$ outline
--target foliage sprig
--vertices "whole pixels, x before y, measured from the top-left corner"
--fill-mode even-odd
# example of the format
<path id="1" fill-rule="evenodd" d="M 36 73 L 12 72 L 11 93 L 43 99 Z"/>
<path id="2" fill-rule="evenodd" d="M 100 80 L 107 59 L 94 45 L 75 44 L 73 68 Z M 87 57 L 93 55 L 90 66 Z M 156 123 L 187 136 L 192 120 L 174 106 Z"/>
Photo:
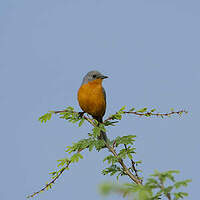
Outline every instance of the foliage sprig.
<path id="1" fill-rule="evenodd" d="M 72 123 L 76 123 L 80 128 L 86 120 L 88 122 L 93 126 L 92 133 L 88 134 L 88 138 L 79 141 L 67 147 L 66 152 L 72 157 L 67 157 L 58 160 L 57 170 L 50 173 L 52 180 L 47 183 L 43 188 L 27 197 L 28 198 L 32 197 L 48 189 L 52 188 L 52 186 L 65 170 L 68 170 L 70 165 L 77 162 L 81 159 L 83 159 L 82 151 L 87 149 L 90 151 L 94 150 L 99 151 L 106 148 L 111 153 L 102 160 L 110 165 L 102 170 L 102 174 L 111 176 L 116 175 L 117 180 L 121 176 L 128 176 L 132 180 L 132 184 L 127 184 L 122 186 L 110 185 L 108 191 L 114 190 L 122 192 L 125 195 L 134 192 L 134 194 L 138 193 L 142 200 L 150 196 L 152 200 L 157 199 L 164 194 L 169 200 L 171 200 L 171 192 L 173 189 L 177 189 L 182 186 L 186 186 L 189 180 L 177 182 L 176 183 L 173 174 L 177 171 L 170 171 L 163 173 L 157 171 L 151 176 L 154 178 L 149 178 L 144 185 L 143 180 L 138 174 L 139 170 L 135 167 L 142 162 L 140 161 L 135 161 L 134 156 L 136 153 L 134 145 L 136 135 L 118 136 L 112 141 L 100 138 L 101 133 L 106 134 L 106 127 L 110 126 L 114 126 L 122 119 L 124 114 L 132 114 L 137 116 L 152 117 L 150 116 L 159 117 L 169 117 L 176 114 L 181 116 L 184 113 L 188 113 L 185 110 L 177 111 L 172 110 L 167 113 L 159 113 L 154 109 L 149 110 L 145 107 L 135 111 L 135 107 L 126 111 L 124 105 L 120 110 L 110 116 L 101 123 L 99 123 L 94 119 L 83 113 L 75 111 L 73 107 L 67 107 L 66 109 L 58 111 L 50 111 L 39 118 L 40 123 L 45 123 L 52 118 L 52 114 L 56 114 L 60 118 Z M 177 200 L 187 195 L 186 193 L 180 192 L 177 193 L 173 192 L 174 200 Z M 165 187 L 164 184 L 168 178 L 170 180 L 175 183 L 171 186 Z M 153 191 L 155 189 L 159 190 L 155 195 Z M 105 188 L 101 191 L 105 191 Z"/>
<path id="2" fill-rule="evenodd" d="M 163 198 L 164 197 L 168 199 L 169 200 L 177 200 L 182 199 L 187 196 L 188 196 L 188 194 L 184 192 L 177 192 L 176 190 L 181 188 L 182 187 L 186 187 L 191 180 L 189 179 L 182 181 L 176 181 L 174 175 L 175 174 L 179 173 L 180 172 L 176 170 L 172 170 L 164 172 L 160 172 L 156 170 L 155 170 L 154 174 L 150 175 L 152 177 L 147 179 L 146 183 L 142 185 L 139 185 L 134 183 L 122 184 L 124 185 L 109 183 L 105 183 L 101 185 L 100 190 L 102 194 L 107 195 L 112 192 L 116 193 L 120 193 L 124 196 L 128 196 L 132 198 L 129 199 L 146 200 L 158 200 Z"/>

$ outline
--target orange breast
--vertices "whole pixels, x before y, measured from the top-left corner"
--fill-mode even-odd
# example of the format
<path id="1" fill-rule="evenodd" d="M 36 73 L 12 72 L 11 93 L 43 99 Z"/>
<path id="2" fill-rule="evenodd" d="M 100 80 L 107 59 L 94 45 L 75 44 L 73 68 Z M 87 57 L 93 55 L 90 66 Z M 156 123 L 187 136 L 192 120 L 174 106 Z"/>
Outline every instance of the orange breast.
<path id="1" fill-rule="evenodd" d="M 103 92 L 102 85 L 102 81 L 101 79 L 97 79 L 97 80 L 89 82 L 88 83 L 81 86 L 78 92 L 78 101 L 80 106 L 83 111 L 93 116 L 103 117 L 104 113 L 105 115 L 106 104 Z"/>

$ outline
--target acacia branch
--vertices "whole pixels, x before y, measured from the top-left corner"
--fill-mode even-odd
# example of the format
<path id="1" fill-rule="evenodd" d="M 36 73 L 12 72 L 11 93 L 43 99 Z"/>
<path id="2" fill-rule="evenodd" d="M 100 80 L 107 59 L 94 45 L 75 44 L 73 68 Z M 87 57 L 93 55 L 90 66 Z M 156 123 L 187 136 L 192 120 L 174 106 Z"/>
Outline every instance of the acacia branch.
<path id="1" fill-rule="evenodd" d="M 141 184 L 141 181 L 138 176 L 135 167 L 134 168 L 135 170 L 134 171 L 136 172 L 136 176 L 133 175 L 124 163 L 123 159 L 119 158 L 118 155 L 115 150 L 114 147 L 110 146 L 107 141 L 105 141 L 105 145 L 108 150 L 117 158 L 119 163 L 122 167 L 125 173 L 126 174 L 137 184 Z M 87 117 L 84 115 L 80 116 L 82 117 L 88 121 L 91 125 L 95 127 L 96 126 L 97 126 L 91 118 Z M 69 110 L 62 110 L 60 111 L 54 111 L 55 114 L 66 112 Z M 69 111 L 76 114 L 78 114 L 80 113 L 73 111 Z M 132 162 L 134 162 L 133 160 Z"/>
<path id="2" fill-rule="evenodd" d="M 107 140 L 106 142 L 105 140 L 105 147 L 117 158 L 119 163 L 122 167 L 125 174 L 129 176 L 131 180 L 137 184 L 141 185 L 142 183 L 142 179 L 141 181 L 137 173 L 137 169 L 135 167 L 135 162 L 131 158 L 132 168 L 135 173 L 135 175 L 132 174 L 129 169 L 125 164 L 122 158 L 120 158 L 115 150 L 115 147 L 114 142 L 112 146 L 111 147 Z M 147 116 L 168 117 L 172 115 L 176 114 L 180 115 L 184 113 L 187 113 L 187 111 L 183 110 L 179 111 L 172 111 L 168 113 L 154 113 L 150 111 L 146 112 L 132 111 L 123 111 L 123 114 L 133 114 L 139 116 Z M 70 165 L 72 161 L 70 160 L 69 160 L 65 167 L 62 168 L 54 178 L 41 189 L 38 191 L 32 194 L 27 196 L 27 198 L 29 198 L 33 197 L 38 194 L 48 189 L 49 188 L 51 188 L 51 185 L 55 183 L 55 182 L 69 166 Z M 93 119 L 82 114 L 80 116 L 80 113 L 72 110 L 65 109 L 65 110 L 56 111 L 52 111 L 52 113 L 58 114 L 67 112 L 70 113 L 79 115 L 79 117 L 84 119 L 87 121 L 94 127 L 98 126 Z M 105 119 L 103 123 L 108 122 L 106 121 L 114 120 L 113 115 Z M 171 200 L 171 197 L 169 193 L 166 195 L 169 200 Z M 164 187 L 164 186 L 162 183 L 161 186 L 162 190 Z M 82 149 L 77 152 L 78 153 L 83 150 Z M 127 148 L 125 144 L 125 148 L 127 151 Z"/>
<path id="3" fill-rule="evenodd" d="M 160 117 L 158 116 L 163 117 L 168 117 L 175 114 L 180 115 L 184 113 L 187 114 L 188 112 L 184 110 L 179 110 L 181 111 L 172 111 L 168 113 L 158 113 L 148 112 L 142 113 L 135 111 L 125 111 L 126 114 L 134 114 L 140 116 L 155 116 Z"/>
<path id="4" fill-rule="evenodd" d="M 68 112 L 70 112 L 74 114 L 78 114 L 78 115 L 81 113 L 74 111 L 69 110 L 71 111 L 68 110 L 61 110 L 59 111 L 53 111 L 53 113 L 58 114 Z M 86 115 L 81 114 L 80 117 L 80 118 L 84 118 L 86 120 L 91 124 L 94 126 L 95 126 L 95 125 L 94 121 L 90 118 L 85 116 Z"/>
<path id="5" fill-rule="evenodd" d="M 149 111 L 145 112 L 131 111 L 123 111 L 124 114 L 133 114 L 139 116 L 143 116 L 150 117 L 148 116 L 164 117 L 169 117 L 173 115 L 182 115 L 183 113 L 187 114 L 189 112 L 185 110 L 181 110 L 179 111 L 173 111 L 166 113 L 156 113 Z M 53 111 L 53 113 L 57 114 L 61 113 L 70 112 L 76 114 L 80 115 L 79 114 L 81 113 L 75 111 L 71 111 L 70 109 L 70 111 L 66 109 L 67 110 Z M 95 124 L 92 118 L 86 117 L 85 115 L 81 115 L 80 118 L 84 118 L 86 120 L 91 124 L 94 126 L 95 126 Z M 106 119 L 105 119 L 103 123 L 104 123 L 108 121 L 113 120 L 113 115 L 111 115 L 111 116 Z"/>
<path id="6" fill-rule="evenodd" d="M 131 158 L 132 168 L 135 173 L 135 175 L 133 175 L 124 163 L 123 159 L 119 158 L 118 155 L 115 150 L 114 145 L 112 146 L 109 145 L 107 141 L 105 141 L 105 145 L 108 150 L 117 158 L 119 163 L 122 167 L 125 173 L 126 174 L 137 184 L 142 184 L 142 179 L 141 181 L 138 175 L 137 170 L 135 167 L 135 162 Z M 123 111 L 124 114 L 133 114 L 139 116 L 150 116 L 165 117 L 169 116 L 168 117 L 175 114 L 181 115 L 183 113 L 187 113 L 187 111 L 183 110 L 179 111 L 172 111 L 168 113 L 159 113 L 147 112 L 129 111 Z M 85 116 L 86 115 L 81 115 L 80 117 L 85 119 L 86 120 L 93 126 L 97 126 L 93 120 L 93 119 L 90 118 Z M 55 114 L 66 112 L 70 112 L 68 111 L 70 110 L 62 110 L 60 111 L 54 111 Z M 107 122 L 105 121 L 113 120 L 113 117 L 111 116 L 106 119 L 105 119 L 103 123 Z M 69 111 L 71 112 L 75 114 L 79 114 L 79 113 L 74 111 Z M 125 149 L 127 149 L 126 145 L 125 144 Z"/>
<path id="7" fill-rule="evenodd" d="M 124 163 L 123 159 L 119 158 L 117 153 L 116 153 L 115 149 L 106 142 L 105 143 L 106 146 L 112 154 L 118 159 L 118 161 L 122 167 L 126 175 L 127 174 L 136 184 L 140 184 L 141 185 L 142 183 L 140 179 L 132 174 L 129 169 L 128 169 Z"/>
<path id="8" fill-rule="evenodd" d="M 69 166 L 71 162 L 70 160 L 67 165 L 63 168 L 61 170 L 55 178 L 44 186 L 43 188 L 38 191 L 33 193 L 33 194 L 27 196 L 27 198 L 31 198 L 40 193 L 44 191 L 48 188 L 50 187 L 51 189 L 51 185 L 55 183 L 55 182 L 61 175 Z"/>
<path id="9" fill-rule="evenodd" d="M 67 165 L 61 169 L 57 175 L 51 180 L 53 181 L 48 182 L 45 186 L 38 191 L 33 193 L 33 194 L 27 196 L 27 198 L 31 198 L 40 193 L 46 190 L 50 187 L 51 188 L 52 186 L 51 185 L 55 183 L 55 182 L 61 175 L 67 168 L 68 170 L 69 165 L 73 162 L 70 160 L 68 160 Z M 76 152 L 79 153 L 84 149 L 81 149 Z"/>
<path id="10" fill-rule="evenodd" d="M 160 180 L 161 184 L 159 186 L 163 191 L 165 188 L 163 181 Z M 168 191 L 166 195 L 166 197 L 169 199 L 167 200 L 171 200 L 171 195 Z"/>
<path id="11" fill-rule="evenodd" d="M 149 112 L 145 112 L 131 111 L 123 111 L 124 114 L 133 114 L 139 116 L 144 116 L 149 117 L 149 116 L 164 117 L 169 117 L 173 115 L 180 115 L 184 113 L 186 114 L 189 112 L 185 110 L 181 110 L 179 111 L 172 111 L 168 113 L 156 113 L 148 111 Z M 111 115 L 111 116 L 104 120 L 104 122 L 111 121 L 109 120 L 114 120 L 113 117 L 113 115 Z"/>
<path id="12" fill-rule="evenodd" d="M 132 168 L 135 173 L 135 175 L 139 181 L 140 179 L 137 172 L 138 172 L 138 171 L 135 166 L 135 161 L 134 163 L 133 159 L 129 159 L 131 160 Z M 125 143 L 124 146 L 127 152 L 127 145 Z M 141 182 L 142 184 L 142 179 Z"/>

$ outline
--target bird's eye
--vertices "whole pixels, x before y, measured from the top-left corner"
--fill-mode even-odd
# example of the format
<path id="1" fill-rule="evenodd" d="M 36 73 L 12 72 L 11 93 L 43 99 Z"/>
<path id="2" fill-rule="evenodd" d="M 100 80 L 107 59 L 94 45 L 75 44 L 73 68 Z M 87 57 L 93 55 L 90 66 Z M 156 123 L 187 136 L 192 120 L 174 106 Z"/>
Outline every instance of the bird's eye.
<path id="1" fill-rule="evenodd" d="M 93 75 L 93 78 L 96 78 L 97 76 L 98 75 Z"/>

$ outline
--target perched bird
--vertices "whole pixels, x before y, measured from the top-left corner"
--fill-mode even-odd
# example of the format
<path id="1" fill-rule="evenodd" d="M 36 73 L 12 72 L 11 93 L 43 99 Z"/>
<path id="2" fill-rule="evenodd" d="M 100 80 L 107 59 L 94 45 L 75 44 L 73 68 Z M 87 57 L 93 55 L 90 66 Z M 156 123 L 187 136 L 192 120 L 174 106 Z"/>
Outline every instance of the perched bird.
<path id="1" fill-rule="evenodd" d="M 108 77 L 104 75 L 97 71 L 89 71 L 84 77 L 81 86 L 78 91 L 78 101 L 80 106 L 83 111 L 84 112 L 89 114 L 100 123 L 104 122 L 103 121 L 103 117 L 105 113 L 106 109 L 106 94 L 104 88 L 102 87 L 102 83 L 103 79 L 108 78 Z M 101 133 L 101 137 L 103 137 L 102 139 L 106 139 L 105 136 L 106 137 L 105 133 Z"/>

